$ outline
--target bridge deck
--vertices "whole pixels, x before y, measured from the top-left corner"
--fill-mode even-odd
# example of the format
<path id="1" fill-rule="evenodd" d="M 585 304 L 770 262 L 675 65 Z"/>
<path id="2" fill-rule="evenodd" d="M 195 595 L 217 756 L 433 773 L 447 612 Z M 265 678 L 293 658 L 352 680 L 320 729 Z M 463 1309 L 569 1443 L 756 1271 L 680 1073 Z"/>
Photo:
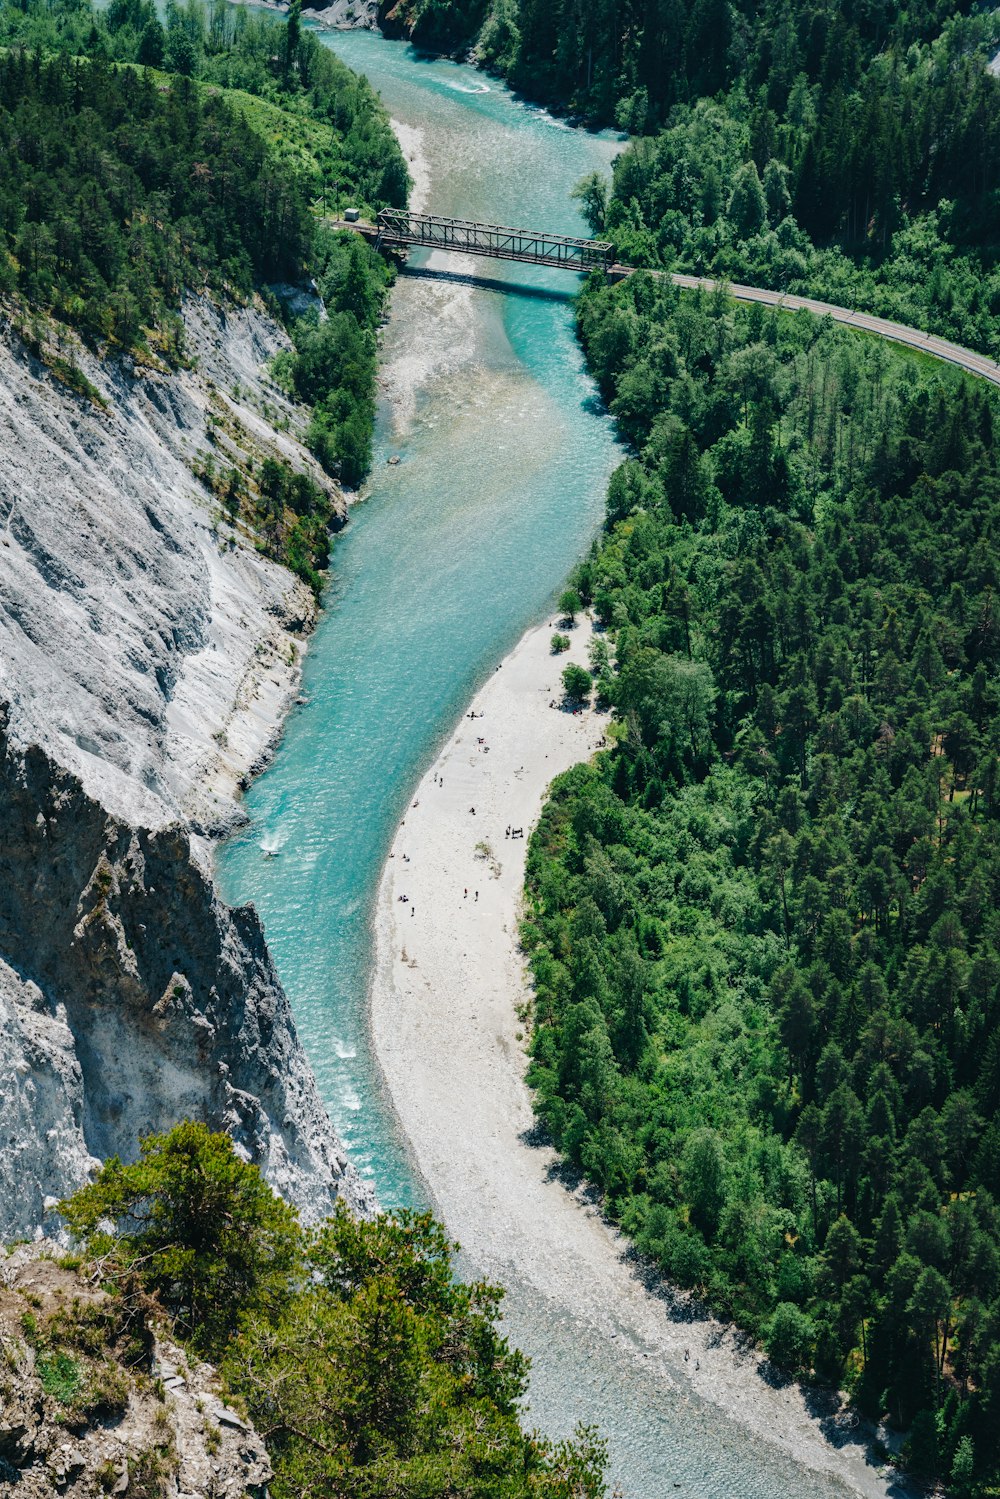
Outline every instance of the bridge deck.
<path id="1" fill-rule="evenodd" d="M 559 235 L 399 210 L 384 210 L 378 214 L 378 241 L 384 245 L 419 246 L 472 254 L 477 256 L 552 266 L 586 274 L 593 270 L 607 271 L 615 260 L 615 246 L 605 242 Z"/>

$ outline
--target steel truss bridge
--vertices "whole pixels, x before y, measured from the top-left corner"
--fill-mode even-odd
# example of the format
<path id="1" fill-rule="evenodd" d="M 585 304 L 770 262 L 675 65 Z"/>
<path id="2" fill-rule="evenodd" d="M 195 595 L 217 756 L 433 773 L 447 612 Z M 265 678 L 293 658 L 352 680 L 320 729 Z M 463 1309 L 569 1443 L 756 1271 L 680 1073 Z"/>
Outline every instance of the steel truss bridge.
<path id="1" fill-rule="evenodd" d="M 615 246 L 609 242 L 553 235 L 526 229 L 517 229 L 395 209 L 381 210 L 374 225 L 357 218 L 332 220 L 332 227 L 359 233 L 380 249 L 403 251 L 418 246 L 470 254 L 474 256 L 552 266 L 582 275 L 598 270 L 614 281 L 635 274 L 633 267 L 617 263 Z M 685 274 L 652 270 L 644 274 L 671 280 L 677 286 L 693 292 L 728 294 L 737 301 L 762 304 L 787 312 L 805 311 L 916 349 L 1000 387 L 1000 362 L 935 335 L 857 310 L 771 289 L 725 283 Z"/>
<path id="2" fill-rule="evenodd" d="M 385 209 L 378 214 L 375 243 L 380 248 L 417 246 L 471 254 L 480 257 L 551 266 L 585 274 L 594 271 L 609 272 L 615 260 L 614 244 L 594 240 L 554 235 L 527 229 L 517 229 L 395 209 Z"/>

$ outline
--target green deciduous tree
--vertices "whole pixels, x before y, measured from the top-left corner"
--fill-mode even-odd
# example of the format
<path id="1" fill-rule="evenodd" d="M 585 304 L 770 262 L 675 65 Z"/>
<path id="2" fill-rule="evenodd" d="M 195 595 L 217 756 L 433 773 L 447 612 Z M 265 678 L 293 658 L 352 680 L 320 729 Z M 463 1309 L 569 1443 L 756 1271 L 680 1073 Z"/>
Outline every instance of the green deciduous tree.
<path id="1" fill-rule="evenodd" d="M 807 1369 L 810 1363 L 814 1329 L 810 1320 L 794 1303 L 782 1302 L 776 1308 L 768 1329 L 765 1344 L 769 1358 L 781 1368 L 797 1371 Z"/>
<path id="2" fill-rule="evenodd" d="M 568 588 L 560 595 L 559 608 L 561 615 L 572 623 L 583 607 L 579 592 L 574 588 Z"/>
<path id="3" fill-rule="evenodd" d="M 681 1161 L 681 1180 L 685 1196 L 690 1206 L 692 1220 L 707 1237 L 712 1237 L 718 1228 L 726 1201 L 725 1166 L 721 1143 L 716 1133 L 710 1129 L 704 1128 L 694 1131 L 685 1144 Z"/>
<path id="4" fill-rule="evenodd" d="M 565 693 L 568 699 L 577 702 L 583 702 L 589 698 L 592 688 L 592 677 L 587 669 L 572 662 L 562 671 L 562 681 Z"/>

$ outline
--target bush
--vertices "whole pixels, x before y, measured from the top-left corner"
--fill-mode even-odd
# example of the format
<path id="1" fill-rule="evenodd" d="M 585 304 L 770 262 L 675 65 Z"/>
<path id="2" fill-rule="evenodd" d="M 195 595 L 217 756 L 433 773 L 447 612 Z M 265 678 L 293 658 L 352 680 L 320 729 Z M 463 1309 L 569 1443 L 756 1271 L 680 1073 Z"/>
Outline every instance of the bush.
<path id="1" fill-rule="evenodd" d="M 61 1404 L 70 1404 L 78 1394 L 83 1383 L 83 1374 L 77 1361 L 65 1353 L 61 1352 L 43 1355 L 39 1360 L 38 1371 L 43 1391 Z"/>
<path id="2" fill-rule="evenodd" d="M 777 1307 L 768 1328 L 765 1340 L 766 1351 L 772 1362 L 782 1368 L 795 1372 L 809 1368 L 813 1337 L 813 1325 L 809 1318 L 792 1302 L 780 1302 Z"/>
<path id="3" fill-rule="evenodd" d="M 557 632 L 551 638 L 551 653 L 555 655 L 561 654 L 569 649 L 570 645 L 570 640 L 568 636 Z"/>
<path id="4" fill-rule="evenodd" d="M 569 700 L 582 703 L 589 699 L 592 686 L 592 678 L 590 672 L 585 668 L 572 662 L 562 671 L 562 681 L 566 696 Z"/>
<path id="5" fill-rule="evenodd" d="M 559 608 L 563 617 L 572 624 L 583 606 L 580 595 L 575 588 L 568 588 L 561 595 L 559 601 Z"/>

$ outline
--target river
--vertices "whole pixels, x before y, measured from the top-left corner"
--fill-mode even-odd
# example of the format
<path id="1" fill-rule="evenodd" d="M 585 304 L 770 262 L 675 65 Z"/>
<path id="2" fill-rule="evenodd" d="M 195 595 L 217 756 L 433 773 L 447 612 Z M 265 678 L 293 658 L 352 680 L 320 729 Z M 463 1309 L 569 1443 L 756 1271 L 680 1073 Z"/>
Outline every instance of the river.
<path id="1" fill-rule="evenodd" d="M 369 1046 L 365 1012 L 372 960 L 371 920 L 379 874 L 414 787 L 478 687 L 527 628 L 544 616 L 573 563 L 586 551 L 600 522 L 607 477 L 621 455 L 573 338 L 572 277 L 538 268 L 486 263 L 491 287 L 473 287 L 461 279 L 470 262 L 433 260 L 429 276 L 416 267 L 395 288 L 382 354 L 383 398 L 369 493 L 337 541 L 325 610 L 305 660 L 304 705 L 294 712 L 275 762 L 247 794 L 250 828 L 220 851 L 217 870 L 227 899 L 255 902 L 329 1111 L 359 1169 L 372 1178 L 384 1206 L 433 1205 L 408 1153 Z M 531 1419 L 558 1434 L 580 1419 L 598 1423 L 610 1440 L 613 1478 L 628 1499 L 654 1499 L 677 1490 L 706 1499 L 832 1499 L 857 1490 L 792 1460 L 660 1369 L 647 1368 L 562 1305 L 516 1283 L 508 1288 L 508 1331 L 533 1360 Z M 466 66 L 422 59 L 409 48 L 363 32 L 321 33 L 346 63 L 369 76 L 403 130 L 431 211 L 572 234 L 586 232 L 569 190 L 585 172 L 608 166 L 619 146 L 614 138 L 570 129 Z"/>

